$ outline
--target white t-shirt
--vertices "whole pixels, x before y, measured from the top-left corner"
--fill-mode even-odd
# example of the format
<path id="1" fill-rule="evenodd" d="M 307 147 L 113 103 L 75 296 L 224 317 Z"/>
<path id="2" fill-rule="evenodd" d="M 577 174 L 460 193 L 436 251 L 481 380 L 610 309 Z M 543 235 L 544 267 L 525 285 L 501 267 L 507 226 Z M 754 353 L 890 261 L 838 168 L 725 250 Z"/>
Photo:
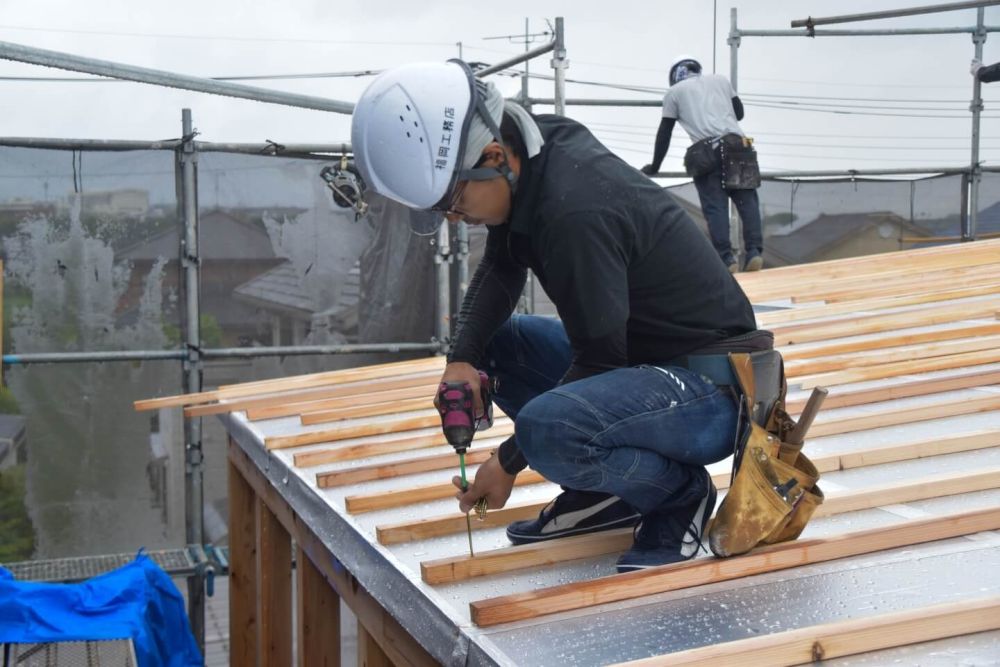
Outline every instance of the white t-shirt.
<path id="1" fill-rule="evenodd" d="M 731 133 L 742 135 L 733 107 L 732 100 L 736 95 L 728 79 L 720 75 L 698 75 L 682 80 L 668 89 L 663 100 L 663 117 L 676 119 L 694 142 L 710 137 L 715 138 Z"/>

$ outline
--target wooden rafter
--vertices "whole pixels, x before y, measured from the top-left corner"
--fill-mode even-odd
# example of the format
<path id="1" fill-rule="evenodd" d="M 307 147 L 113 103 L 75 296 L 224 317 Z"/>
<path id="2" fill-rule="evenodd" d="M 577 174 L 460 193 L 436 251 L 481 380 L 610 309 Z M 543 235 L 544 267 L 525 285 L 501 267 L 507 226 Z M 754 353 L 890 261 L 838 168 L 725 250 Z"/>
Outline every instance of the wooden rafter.
<path id="1" fill-rule="evenodd" d="M 844 656 L 1000 629 L 1000 596 L 971 599 L 833 622 L 691 649 L 615 665 L 611 667 L 671 667 L 685 665 L 716 665 L 737 664 L 743 667 L 770 667 L 774 665 L 806 664 Z"/>
<path id="2" fill-rule="evenodd" d="M 986 323 L 969 326 L 952 327 L 945 329 L 889 335 L 858 340 L 854 338 L 847 340 L 811 345 L 795 345 L 781 347 L 779 351 L 786 362 L 810 358 L 825 357 L 855 352 L 859 352 L 950 340 L 1000 334 L 1000 323 Z"/>
<path id="3" fill-rule="evenodd" d="M 949 376 L 929 379 L 924 378 L 900 382 L 891 386 L 868 389 L 846 389 L 839 387 L 832 390 L 824 402 L 824 408 L 829 409 L 876 403 L 914 396 L 922 396 L 955 390 L 987 386 L 1000 383 L 1000 370 L 977 370 L 974 366 L 970 371 Z M 798 397 L 786 400 L 786 408 L 790 414 L 797 415 L 804 406 L 808 397 Z"/>
<path id="4" fill-rule="evenodd" d="M 918 293 L 912 293 L 901 296 L 887 297 L 850 302 L 767 312 L 757 315 L 758 325 L 765 327 L 782 323 L 802 320 L 819 319 L 849 313 L 883 310 L 926 303 L 932 303 L 957 299 L 997 294 L 1000 290 L 1000 284 L 995 282 L 991 284 Z"/>
<path id="5" fill-rule="evenodd" d="M 470 606 L 473 623 L 485 627 L 565 611 L 744 577 L 869 553 L 956 537 L 1000 528 L 1000 509 L 990 508 L 971 512 L 945 515 L 810 540 L 801 540 L 759 548 L 749 554 L 726 559 L 707 558 L 520 593 L 472 602 Z"/>
<path id="6" fill-rule="evenodd" d="M 421 563 L 422 578 L 427 583 L 435 585 L 449 583 L 469 578 L 549 565 L 624 551 L 632 544 L 633 537 L 632 528 L 538 543 L 507 547 L 485 552 L 438 559 Z M 857 490 L 830 495 L 817 510 L 815 517 L 827 516 L 888 505 L 986 490 L 1000 488 L 1000 467 L 971 473 L 931 475 L 925 478 L 882 485 L 878 488 Z"/>
<path id="7" fill-rule="evenodd" d="M 988 448 L 1000 446 L 1000 430 L 982 430 L 862 450 L 828 454 L 815 457 L 813 462 L 821 473 L 910 460 Z M 464 514 L 450 513 L 440 516 L 378 526 L 376 532 L 378 541 L 386 545 L 445 536 L 465 530 Z M 531 502 L 511 506 L 488 512 L 483 522 L 473 522 L 473 529 L 483 529 L 503 526 L 512 521 L 532 517 L 543 508 L 546 502 Z M 717 471 L 713 476 L 713 481 L 719 489 L 728 487 L 728 474 L 717 472 L 727 470 L 728 462 L 723 462 L 709 468 Z"/>
<path id="8" fill-rule="evenodd" d="M 296 467 L 306 467 L 391 453 L 429 448 L 448 444 L 444 436 L 440 430 L 417 436 L 405 436 L 398 438 L 347 445 L 294 454 L 293 460 Z M 503 438 L 513 433 L 514 423 L 509 420 L 495 424 L 493 428 L 486 432 L 487 438 Z M 493 440 L 488 443 L 483 442 L 483 436 L 476 442 L 486 446 L 493 444 L 499 444 L 499 440 Z"/>

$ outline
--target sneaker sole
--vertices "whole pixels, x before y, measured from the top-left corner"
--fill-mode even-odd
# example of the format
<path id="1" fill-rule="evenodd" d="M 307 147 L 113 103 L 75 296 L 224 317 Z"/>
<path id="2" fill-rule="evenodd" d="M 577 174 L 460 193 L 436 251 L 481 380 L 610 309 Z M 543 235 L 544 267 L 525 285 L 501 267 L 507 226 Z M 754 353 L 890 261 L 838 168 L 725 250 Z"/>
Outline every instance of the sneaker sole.
<path id="1" fill-rule="evenodd" d="M 749 272 L 762 270 L 763 266 L 763 260 L 761 256 L 755 256 L 748 261 L 745 270 Z"/>
<path id="2" fill-rule="evenodd" d="M 523 534 L 513 533 L 508 529 L 506 532 L 508 539 L 515 544 L 520 544 L 545 541 L 565 537 L 614 529 L 620 527 L 629 527 L 634 525 L 642 516 L 636 512 L 633 516 L 584 528 L 572 529 L 545 534 Z"/>

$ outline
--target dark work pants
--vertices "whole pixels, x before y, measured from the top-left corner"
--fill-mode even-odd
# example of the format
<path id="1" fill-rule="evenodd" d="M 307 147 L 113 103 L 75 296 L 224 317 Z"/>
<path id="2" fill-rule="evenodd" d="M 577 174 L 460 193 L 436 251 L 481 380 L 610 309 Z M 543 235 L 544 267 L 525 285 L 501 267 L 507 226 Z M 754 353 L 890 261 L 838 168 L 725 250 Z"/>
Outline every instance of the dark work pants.
<path id="1" fill-rule="evenodd" d="M 758 195 L 756 189 L 723 189 L 721 168 L 717 168 L 708 174 L 695 178 L 694 183 L 698 192 L 703 213 L 707 221 L 712 243 L 719 255 L 728 266 L 737 260 L 730 242 L 730 226 L 728 200 L 732 199 L 742 220 L 745 257 L 749 258 L 763 253 L 762 226 Z"/>

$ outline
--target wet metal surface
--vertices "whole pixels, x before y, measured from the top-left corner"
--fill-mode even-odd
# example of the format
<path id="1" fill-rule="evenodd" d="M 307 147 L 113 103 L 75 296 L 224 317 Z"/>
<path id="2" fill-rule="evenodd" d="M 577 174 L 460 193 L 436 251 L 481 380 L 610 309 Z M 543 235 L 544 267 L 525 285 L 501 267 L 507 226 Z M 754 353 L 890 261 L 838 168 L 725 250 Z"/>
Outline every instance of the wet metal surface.
<path id="1" fill-rule="evenodd" d="M 1000 577 L 993 575 L 1000 565 L 1000 534 L 989 533 L 850 558 L 483 629 L 471 624 L 468 604 L 473 601 L 613 574 L 617 553 L 433 587 L 421 582 L 420 562 L 468 553 L 465 533 L 385 547 L 376 543 L 375 527 L 455 512 L 453 498 L 355 515 L 345 512 L 345 497 L 448 482 L 455 471 L 450 469 L 327 489 L 317 488 L 315 473 L 453 452 L 447 446 L 307 468 L 294 468 L 292 454 L 345 445 L 354 441 L 267 452 L 260 447 L 264 437 L 320 430 L 330 425 L 302 426 L 296 417 L 248 423 L 241 412 L 227 418 L 241 445 L 301 515 L 318 531 L 330 550 L 410 632 L 446 664 L 598 665 L 823 623 L 1000 594 Z M 972 473 L 1000 465 L 1000 447 L 823 474 L 821 484 L 830 496 L 938 475 Z M 1000 490 L 988 490 L 814 519 L 802 537 L 813 538 L 898 524 L 909 519 L 1000 506 Z M 812 439 L 805 450 L 813 456 L 931 439 L 1000 426 L 997 411 Z M 829 664 L 986 664 L 1000 653 L 1000 633 L 985 633 L 852 658 Z M 903 409 L 955 399 L 974 399 L 997 392 L 993 386 L 826 412 L 848 418 L 891 407 Z M 547 501 L 559 492 L 553 484 L 537 484 L 515 488 L 510 502 Z M 474 532 L 477 552 L 508 546 L 502 527 Z M 496 446 L 488 431 L 478 437 L 473 447 Z M 956 663 L 939 660 L 941 655 L 958 658 Z M 864 384 L 889 386 L 898 380 Z"/>

